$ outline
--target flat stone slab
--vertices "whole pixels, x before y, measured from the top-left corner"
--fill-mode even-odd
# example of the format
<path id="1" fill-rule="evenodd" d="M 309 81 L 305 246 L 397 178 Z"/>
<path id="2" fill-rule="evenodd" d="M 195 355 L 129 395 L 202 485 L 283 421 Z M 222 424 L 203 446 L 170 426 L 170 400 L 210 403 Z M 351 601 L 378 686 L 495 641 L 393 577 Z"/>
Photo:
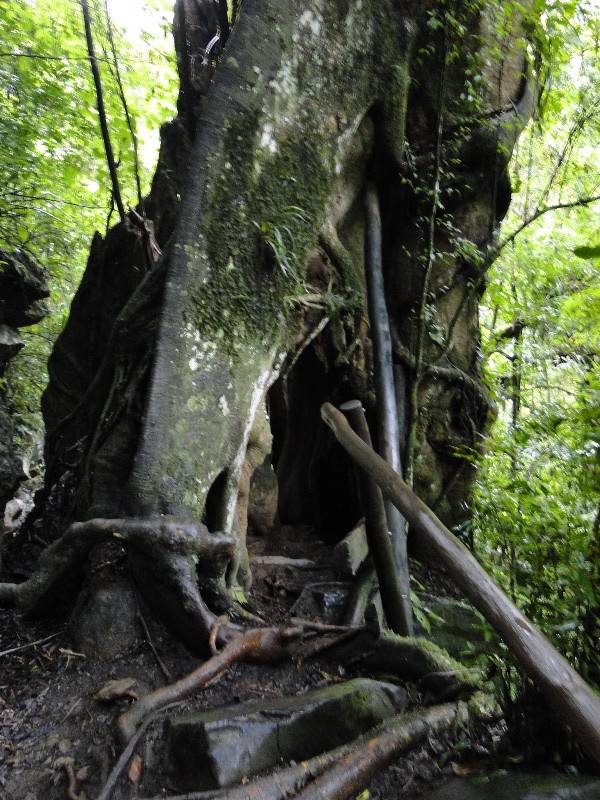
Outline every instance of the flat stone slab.
<path id="1" fill-rule="evenodd" d="M 272 767 L 282 761 L 301 761 L 350 741 L 388 717 L 403 710 L 406 704 L 406 692 L 397 685 L 361 678 L 292 697 L 249 702 L 205 712 L 184 715 L 172 720 L 168 740 L 169 760 L 182 790 L 217 788 L 239 783 L 243 778 Z"/>
<path id="2" fill-rule="evenodd" d="M 600 800 L 600 779 L 585 777 L 572 777 L 560 775 L 542 775 L 517 773 L 504 775 L 486 780 L 454 779 L 437 790 L 419 795 L 420 800 Z"/>
<path id="3" fill-rule="evenodd" d="M 363 520 L 353 529 L 339 542 L 335 546 L 333 550 L 334 563 L 340 572 L 347 576 L 355 576 L 360 565 L 368 555 L 368 545 L 364 520 Z"/>

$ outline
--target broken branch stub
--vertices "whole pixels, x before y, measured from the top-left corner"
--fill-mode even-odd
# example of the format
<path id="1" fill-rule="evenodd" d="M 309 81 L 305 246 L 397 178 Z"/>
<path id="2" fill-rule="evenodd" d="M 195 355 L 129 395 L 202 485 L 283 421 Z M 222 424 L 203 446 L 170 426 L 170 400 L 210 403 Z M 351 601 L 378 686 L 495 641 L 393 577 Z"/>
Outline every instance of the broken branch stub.
<path id="1" fill-rule="evenodd" d="M 383 492 L 402 512 L 412 527 L 413 535 L 420 538 L 420 551 L 426 559 L 440 563 L 475 606 L 502 637 L 519 662 L 539 687 L 563 721 L 570 726 L 582 749 L 600 764 L 600 697 L 581 677 L 538 629 L 519 610 L 482 568 L 467 548 L 456 538 L 404 482 L 393 469 L 353 432 L 343 414 L 330 404 L 326 402 L 321 408 L 322 419 L 330 427 L 338 441 L 363 470 L 377 483 Z"/>

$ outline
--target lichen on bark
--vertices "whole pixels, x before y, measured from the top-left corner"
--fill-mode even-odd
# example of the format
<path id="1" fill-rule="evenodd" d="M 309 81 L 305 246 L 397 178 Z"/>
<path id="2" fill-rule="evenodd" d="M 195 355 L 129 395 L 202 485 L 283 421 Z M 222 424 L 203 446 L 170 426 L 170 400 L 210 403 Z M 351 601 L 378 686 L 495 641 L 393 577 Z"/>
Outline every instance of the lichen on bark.
<path id="1" fill-rule="evenodd" d="M 376 53 L 377 34 L 384 17 L 368 3 L 353 2 L 343 14 L 326 3 L 311 2 L 300 10 L 293 4 L 275 4 L 264 1 L 246 3 L 211 87 L 192 157 L 193 171 L 169 256 L 168 273 L 145 421 L 132 474 L 132 505 L 146 512 L 202 514 L 213 477 L 230 468 L 245 443 L 243 436 L 255 386 L 284 342 L 293 304 L 285 304 L 303 284 L 305 266 L 325 218 L 335 175 L 355 131 L 381 89 L 387 65 L 363 57 L 365 52 Z M 290 252 L 290 264 L 285 269 L 277 251 L 269 237 L 278 237 Z M 261 255 L 261 245 L 272 248 L 275 263 L 269 265 Z M 395 61 L 402 60 L 404 43 L 399 36 Z"/>

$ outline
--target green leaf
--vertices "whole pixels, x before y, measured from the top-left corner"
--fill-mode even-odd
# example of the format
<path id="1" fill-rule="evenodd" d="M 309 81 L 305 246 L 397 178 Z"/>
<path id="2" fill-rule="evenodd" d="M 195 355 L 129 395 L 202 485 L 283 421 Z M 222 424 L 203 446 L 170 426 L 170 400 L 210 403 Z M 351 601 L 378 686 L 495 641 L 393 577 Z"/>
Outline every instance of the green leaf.
<path id="1" fill-rule="evenodd" d="M 585 259 L 591 259 L 600 258 L 600 244 L 596 245 L 580 246 L 573 249 L 574 254 L 580 258 Z"/>

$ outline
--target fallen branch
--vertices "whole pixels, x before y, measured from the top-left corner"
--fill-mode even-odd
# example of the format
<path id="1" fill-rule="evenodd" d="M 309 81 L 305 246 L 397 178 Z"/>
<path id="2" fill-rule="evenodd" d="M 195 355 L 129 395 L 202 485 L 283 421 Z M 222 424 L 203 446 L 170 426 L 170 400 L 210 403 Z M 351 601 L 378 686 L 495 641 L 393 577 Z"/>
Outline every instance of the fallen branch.
<path id="1" fill-rule="evenodd" d="M 570 725 L 583 750 L 600 763 L 600 697 L 579 675 L 538 629 L 527 619 L 486 573 L 466 547 L 457 539 L 386 463 L 353 432 L 342 414 L 327 402 L 321 409 L 322 419 L 329 425 L 338 441 L 355 461 L 375 480 L 385 494 L 402 512 L 411 525 L 422 556 L 441 564 L 471 601 L 503 638 L 522 666 L 539 686 L 552 707 L 566 724 Z"/>
<path id="2" fill-rule="evenodd" d="M 380 741 L 395 743 L 391 760 L 400 753 L 417 745 L 431 733 L 439 733 L 469 719 L 469 711 L 465 702 L 432 707 L 408 714 L 402 714 L 391 717 L 365 734 L 344 745 L 283 769 L 244 785 L 207 791 L 193 792 L 167 797 L 160 796 L 162 800 L 287 800 L 303 790 L 308 784 L 310 788 L 317 785 L 316 780 L 332 767 L 336 769 L 335 765 L 345 759 L 359 755 L 370 743 Z M 330 800 L 330 794 L 324 793 L 310 796 Z"/>
<path id="3" fill-rule="evenodd" d="M 148 714 L 170 703 L 182 700 L 221 676 L 234 663 L 245 660 L 271 663 L 289 656 L 289 644 L 301 636 L 302 628 L 264 628 L 250 630 L 241 634 L 236 629 L 234 635 L 225 645 L 222 651 L 215 654 L 196 669 L 176 682 L 160 688 L 144 696 L 116 720 L 117 734 L 122 744 L 126 744 L 135 734 L 136 728 Z M 219 631 L 220 638 L 230 637 L 230 628 L 221 625 Z"/>
<path id="4" fill-rule="evenodd" d="M 334 767 L 312 782 L 296 796 L 296 800 L 345 800 L 365 788 L 375 774 L 386 767 L 405 750 L 422 740 L 431 732 L 447 729 L 460 722 L 466 722 L 468 718 L 468 709 L 464 704 L 436 707 L 415 713 L 401 724 L 367 740 L 337 761 Z"/>
<path id="5" fill-rule="evenodd" d="M 0 652 L 0 657 L 14 653 L 46 642 L 60 635 L 61 631 L 42 638 L 19 646 L 17 646 Z"/>
<path id="6" fill-rule="evenodd" d="M 174 702 L 163 707 L 155 713 L 147 717 L 135 733 L 130 739 L 120 756 L 96 800 L 109 800 L 120 777 L 127 765 L 138 743 L 150 725 L 163 713 L 167 710 L 181 704 L 178 702 Z"/>

